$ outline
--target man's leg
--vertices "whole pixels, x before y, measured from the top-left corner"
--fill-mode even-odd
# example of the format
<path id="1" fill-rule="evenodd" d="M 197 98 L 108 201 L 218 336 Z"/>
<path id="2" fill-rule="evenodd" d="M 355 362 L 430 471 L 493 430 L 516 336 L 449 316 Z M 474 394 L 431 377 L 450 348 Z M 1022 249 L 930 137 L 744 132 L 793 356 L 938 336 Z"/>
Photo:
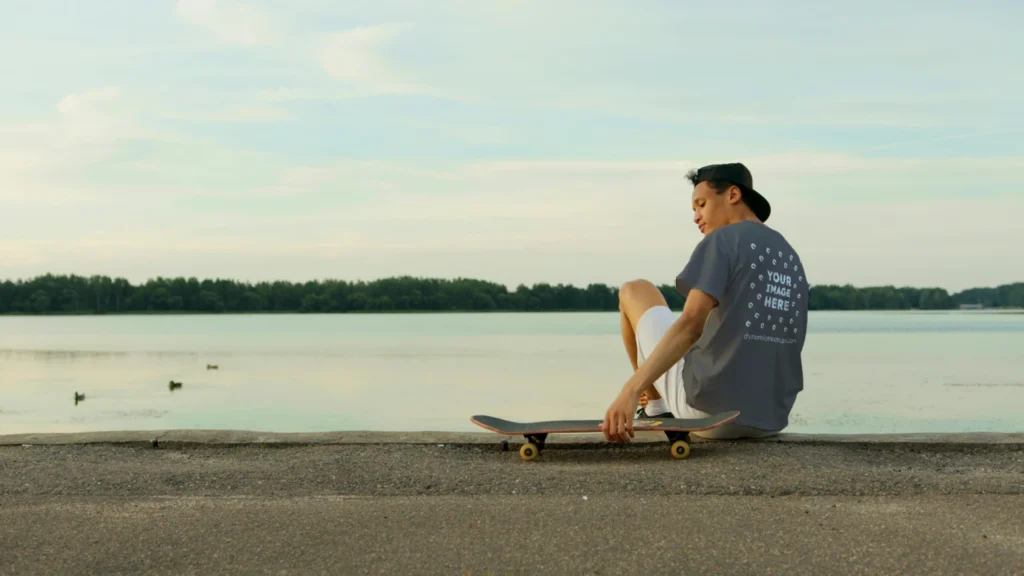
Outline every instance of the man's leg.
<path id="1" fill-rule="evenodd" d="M 636 340 L 635 329 L 624 311 L 620 301 L 620 319 L 622 338 L 634 372 L 638 371 L 638 352 Z"/>
<path id="2" fill-rule="evenodd" d="M 657 287 L 650 282 L 643 280 L 638 280 L 625 283 L 619 290 L 619 303 L 622 337 L 632 366 L 635 372 L 639 368 L 636 329 L 643 314 L 653 307 L 660 306 L 667 306 L 667 302 Z M 659 400 L 662 396 L 653 385 L 643 391 L 648 400 Z"/>
<path id="3" fill-rule="evenodd" d="M 620 321 L 622 338 L 634 372 L 638 371 L 638 351 L 635 330 L 624 310 L 620 310 Z M 641 394 L 639 403 L 642 408 L 646 408 L 649 399 L 658 399 L 658 394 L 657 390 L 653 390 L 654 398 L 645 392 Z"/>

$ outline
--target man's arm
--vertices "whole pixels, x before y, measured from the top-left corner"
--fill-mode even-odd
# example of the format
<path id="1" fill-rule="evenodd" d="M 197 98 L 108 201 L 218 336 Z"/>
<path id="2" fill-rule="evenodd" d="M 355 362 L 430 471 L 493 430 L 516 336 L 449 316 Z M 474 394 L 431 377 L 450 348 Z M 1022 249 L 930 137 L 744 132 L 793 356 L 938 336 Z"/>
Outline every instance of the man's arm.
<path id="1" fill-rule="evenodd" d="M 717 305 L 717 301 L 707 294 L 697 289 L 692 289 L 687 296 L 682 313 L 666 332 L 651 354 L 627 384 L 638 395 L 681 359 L 700 338 L 710 312 Z"/>
<path id="2" fill-rule="evenodd" d="M 668 329 L 651 354 L 627 382 L 620 393 L 607 412 L 602 427 L 605 437 L 610 441 L 624 442 L 634 436 L 632 424 L 634 410 L 638 402 L 640 394 L 671 367 L 679 361 L 701 337 L 708 315 L 718 303 L 713 297 L 697 289 L 691 289 L 687 296 L 682 314 Z"/>

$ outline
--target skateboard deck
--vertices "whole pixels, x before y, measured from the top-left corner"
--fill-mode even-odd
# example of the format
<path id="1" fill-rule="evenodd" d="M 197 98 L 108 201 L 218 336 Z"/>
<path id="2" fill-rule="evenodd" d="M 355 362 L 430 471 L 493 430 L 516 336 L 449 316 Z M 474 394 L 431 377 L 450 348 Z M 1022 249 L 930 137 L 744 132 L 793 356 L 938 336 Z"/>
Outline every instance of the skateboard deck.
<path id="1" fill-rule="evenodd" d="M 563 420 L 528 422 L 516 422 L 486 415 L 476 415 L 470 418 L 474 424 L 497 433 L 507 435 L 523 435 L 527 441 L 520 449 L 520 454 L 523 460 L 530 461 L 535 460 L 543 449 L 548 434 L 561 433 L 588 433 L 601 432 L 600 426 L 604 420 Z M 672 445 L 672 455 L 678 459 L 686 458 L 689 454 L 689 432 L 707 430 L 735 420 L 739 415 L 740 411 L 729 411 L 697 419 L 685 419 L 669 418 L 634 420 L 633 425 L 634 432 L 645 431 L 664 431 Z"/>

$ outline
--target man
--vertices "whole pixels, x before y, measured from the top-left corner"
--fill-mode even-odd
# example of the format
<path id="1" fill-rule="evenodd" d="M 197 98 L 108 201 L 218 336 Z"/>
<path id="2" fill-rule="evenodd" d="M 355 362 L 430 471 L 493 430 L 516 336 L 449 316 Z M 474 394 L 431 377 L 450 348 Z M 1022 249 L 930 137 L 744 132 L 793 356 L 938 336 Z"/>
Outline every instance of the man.
<path id="1" fill-rule="evenodd" d="M 633 416 L 643 394 L 647 401 L 637 417 L 699 418 L 722 411 L 740 410 L 740 416 L 730 423 L 696 435 L 713 438 L 762 437 L 778 433 L 788 425 L 788 417 L 798 393 L 803 389 L 801 355 L 807 328 L 808 277 L 798 254 L 780 233 L 764 225 L 772 210 L 768 201 L 754 189 L 751 174 L 742 163 L 707 165 L 686 175 L 693 184 L 692 201 L 695 223 L 704 236 L 676 280 L 676 289 L 686 298 L 682 313 L 676 319 L 658 288 L 646 280 L 626 283 L 619 292 L 622 334 L 634 372 L 606 413 L 602 429 L 608 441 L 627 442 L 633 437 Z"/>

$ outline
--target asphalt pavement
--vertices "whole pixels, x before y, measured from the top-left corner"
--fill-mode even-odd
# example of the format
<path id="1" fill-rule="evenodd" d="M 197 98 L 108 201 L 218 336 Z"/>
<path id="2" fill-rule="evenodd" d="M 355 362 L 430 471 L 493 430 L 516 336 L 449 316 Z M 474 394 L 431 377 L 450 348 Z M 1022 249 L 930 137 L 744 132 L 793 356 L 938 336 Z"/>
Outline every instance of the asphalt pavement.
<path id="1" fill-rule="evenodd" d="M 834 441 L 695 442 L 689 459 L 673 460 L 662 441 L 614 447 L 598 442 L 553 444 L 537 462 L 521 462 L 514 442 L 506 452 L 498 441 L 417 443 L 415 434 L 402 441 L 374 443 L 372 434 L 357 442 L 301 443 L 148 442 L 142 435 L 127 443 L 52 443 L 21 446 L 8 437 L 0 448 L 0 574 L 697 574 L 1024 574 L 1024 443 L 1015 437 Z"/>

